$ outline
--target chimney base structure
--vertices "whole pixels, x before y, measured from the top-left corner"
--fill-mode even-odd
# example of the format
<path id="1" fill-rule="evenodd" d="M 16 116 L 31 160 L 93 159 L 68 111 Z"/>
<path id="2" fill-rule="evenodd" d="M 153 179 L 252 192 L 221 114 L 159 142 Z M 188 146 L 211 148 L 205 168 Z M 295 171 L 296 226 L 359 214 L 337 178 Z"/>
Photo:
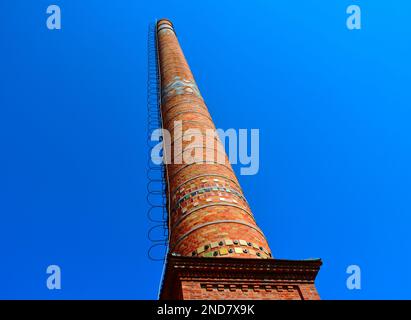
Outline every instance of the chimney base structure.
<path id="1" fill-rule="evenodd" d="M 170 300 L 188 300 L 201 299 L 205 300 L 286 299 L 301 300 L 320 299 L 313 282 L 322 264 L 321 260 L 304 260 L 298 261 L 274 259 L 266 238 L 258 225 L 218 136 L 208 134 L 216 131 L 213 121 L 178 42 L 173 25 L 168 19 L 162 19 L 157 22 L 156 38 L 158 69 L 160 85 L 160 110 L 162 126 L 168 135 L 163 141 L 167 204 L 169 237 L 167 261 L 159 299 Z M 164 147 L 167 141 L 171 143 L 170 148 Z"/>
<path id="2" fill-rule="evenodd" d="M 165 300 L 318 300 L 319 296 L 315 287 L 314 281 L 322 263 L 320 259 L 309 260 L 251 259 L 219 258 L 195 258 L 169 255 L 167 262 L 166 271 L 160 299 Z"/>

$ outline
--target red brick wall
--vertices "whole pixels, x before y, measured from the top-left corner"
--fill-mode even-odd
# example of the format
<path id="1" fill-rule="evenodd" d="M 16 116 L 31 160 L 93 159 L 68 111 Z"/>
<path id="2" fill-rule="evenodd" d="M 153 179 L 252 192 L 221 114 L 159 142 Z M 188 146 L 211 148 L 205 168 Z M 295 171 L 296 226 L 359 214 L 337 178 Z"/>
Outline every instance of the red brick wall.
<path id="1" fill-rule="evenodd" d="M 320 298 L 316 290 L 314 282 L 322 263 L 320 259 L 304 260 L 256 259 L 252 258 L 226 258 L 222 257 L 218 259 L 209 258 L 176 256 L 170 255 L 168 259 L 164 281 L 162 288 L 161 298 L 166 300 L 173 299 L 196 300 L 200 299 L 211 300 L 245 300 L 250 299 L 273 300 L 316 300 Z"/>
<path id="2" fill-rule="evenodd" d="M 319 300 L 314 284 L 295 284 L 285 283 L 273 284 L 261 282 L 262 283 L 255 283 L 234 282 L 221 279 L 217 282 L 212 279 L 206 279 L 191 281 L 190 279 L 182 280 L 182 298 L 185 300 L 246 300 Z"/>

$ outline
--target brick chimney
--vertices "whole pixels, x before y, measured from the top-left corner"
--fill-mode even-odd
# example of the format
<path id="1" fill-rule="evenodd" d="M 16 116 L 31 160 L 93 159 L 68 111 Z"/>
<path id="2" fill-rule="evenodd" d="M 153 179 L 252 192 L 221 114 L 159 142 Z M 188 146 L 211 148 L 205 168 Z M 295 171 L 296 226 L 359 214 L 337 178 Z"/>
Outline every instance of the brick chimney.
<path id="1" fill-rule="evenodd" d="M 163 127 L 171 133 L 171 148 L 165 151 L 165 157 L 170 160 L 166 167 L 166 176 L 169 224 L 169 250 L 160 298 L 168 299 L 320 299 L 313 283 L 321 265 L 320 259 L 296 261 L 274 259 L 266 238 L 257 224 L 219 138 L 208 133 L 215 132 L 214 124 L 178 42 L 173 25 L 169 20 L 163 19 L 157 22 L 157 47 L 161 94 L 161 111 Z"/>

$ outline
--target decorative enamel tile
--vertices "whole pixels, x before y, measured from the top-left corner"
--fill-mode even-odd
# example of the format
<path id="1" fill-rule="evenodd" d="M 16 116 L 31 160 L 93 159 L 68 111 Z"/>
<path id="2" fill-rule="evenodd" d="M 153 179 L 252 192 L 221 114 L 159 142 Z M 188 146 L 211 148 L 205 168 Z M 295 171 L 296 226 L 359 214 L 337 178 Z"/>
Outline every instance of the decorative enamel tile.
<path id="1" fill-rule="evenodd" d="M 219 247 L 218 246 L 218 242 L 213 242 L 210 244 L 211 248 Z"/>
<path id="2" fill-rule="evenodd" d="M 244 240 L 239 240 L 240 245 L 245 246 L 247 246 L 247 242 Z"/>
<path id="3" fill-rule="evenodd" d="M 236 247 L 235 249 L 234 247 L 235 253 L 236 253 L 240 254 L 244 252 L 243 251 L 241 248 Z"/>
<path id="4" fill-rule="evenodd" d="M 218 251 L 220 251 L 220 255 L 227 255 L 228 253 L 228 249 L 227 248 L 223 248 Z"/>
<path id="5" fill-rule="evenodd" d="M 198 255 L 199 254 L 200 254 L 205 251 L 205 250 L 204 246 L 202 246 L 196 249 Z"/>

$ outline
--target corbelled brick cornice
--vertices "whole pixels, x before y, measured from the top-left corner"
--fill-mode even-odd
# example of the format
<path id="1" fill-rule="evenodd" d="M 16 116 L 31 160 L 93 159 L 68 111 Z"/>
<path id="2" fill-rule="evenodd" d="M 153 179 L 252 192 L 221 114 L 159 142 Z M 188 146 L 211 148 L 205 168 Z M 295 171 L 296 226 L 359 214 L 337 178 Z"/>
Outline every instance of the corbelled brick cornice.
<path id="1" fill-rule="evenodd" d="M 243 287 L 263 290 L 286 287 L 289 283 L 289 288 L 294 287 L 298 289 L 298 284 L 306 284 L 313 285 L 322 263 L 321 259 L 299 260 L 265 259 L 229 258 L 213 258 L 191 257 L 169 255 L 166 267 L 166 275 L 164 279 L 161 299 L 169 299 L 178 289 L 173 284 L 179 284 L 185 281 L 198 282 L 205 288 L 220 288 L 239 288 Z"/>

